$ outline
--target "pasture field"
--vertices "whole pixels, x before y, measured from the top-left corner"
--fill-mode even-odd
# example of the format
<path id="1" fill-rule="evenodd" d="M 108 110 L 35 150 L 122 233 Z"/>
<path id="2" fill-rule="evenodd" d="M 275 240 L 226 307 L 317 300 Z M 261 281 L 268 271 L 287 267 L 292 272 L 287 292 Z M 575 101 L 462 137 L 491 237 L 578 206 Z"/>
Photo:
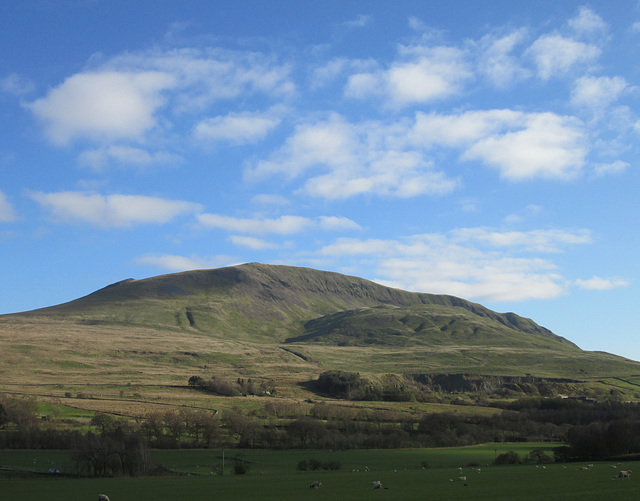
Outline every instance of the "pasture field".
<path id="1" fill-rule="evenodd" d="M 591 466 L 582 463 L 554 464 L 545 465 L 487 466 L 496 455 L 511 449 L 523 456 L 539 444 L 491 444 L 482 446 L 450 449 L 330 451 L 225 451 L 226 474 L 222 476 L 210 474 L 221 463 L 222 451 L 208 450 L 186 451 L 155 451 L 153 459 L 177 471 L 193 475 L 136 478 L 74 479 L 54 476 L 35 478 L 8 478 L 0 475 L 0 495 L 2 499 L 28 501 L 45 498 L 49 501 L 96 500 L 99 493 L 107 493 L 112 501 L 190 500 L 233 499 L 237 501 L 274 500 L 280 501 L 307 500 L 353 501 L 379 499 L 403 501 L 424 500 L 600 500 L 605 499 L 628 500 L 640 498 L 640 486 L 633 477 L 627 480 L 613 478 L 621 468 L 634 470 L 635 464 L 630 462 L 612 467 L 612 463 L 595 463 Z M 43 471 L 54 463 L 65 464 L 70 458 L 68 453 L 53 451 L 0 451 L 0 464 Z M 336 471 L 297 471 L 296 466 L 301 459 L 339 460 L 343 468 Z M 249 466 L 246 475 L 233 475 L 233 465 L 236 459 L 242 459 Z M 373 491 L 371 482 L 380 480 L 386 489 Z M 322 481 L 323 487 L 317 490 L 308 488 L 316 480 Z M 426 468 L 421 467 L 423 460 L 430 465 Z M 467 466 L 474 462 L 481 466 Z"/>

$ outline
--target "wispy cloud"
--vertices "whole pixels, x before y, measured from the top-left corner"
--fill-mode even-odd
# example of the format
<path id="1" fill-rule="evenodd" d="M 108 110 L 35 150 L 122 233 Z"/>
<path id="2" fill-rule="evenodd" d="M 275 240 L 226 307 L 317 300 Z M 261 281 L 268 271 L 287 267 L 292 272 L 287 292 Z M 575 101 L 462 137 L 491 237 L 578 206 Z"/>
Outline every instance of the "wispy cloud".
<path id="1" fill-rule="evenodd" d="M 501 231 L 487 228 L 463 228 L 446 233 L 417 235 L 398 240 L 342 238 L 322 248 L 318 254 L 326 258 L 339 259 L 343 262 L 365 262 L 372 266 L 379 282 L 392 286 L 415 291 L 450 294 L 478 300 L 515 301 L 552 298 L 568 293 L 569 283 L 552 261 L 531 254 L 538 253 L 554 253 L 563 251 L 567 246 L 589 244 L 591 240 L 590 231 L 533 230 L 528 232 Z"/>
<path id="2" fill-rule="evenodd" d="M 350 28 L 361 28 L 366 26 L 372 24 L 374 18 L 370 15 L 360 14 L 354 19 L 343 23 L 344 26 Z"/>
<path id="3" fill-rule="evenodd" d="M 27 78 L 16 73 L 12 73 L 0 79 L 0 91 L 9 94 L 20 97 L 25 96 L 31 93 L 35 90 L 35 85 Z"/>
<path id="4" fill-rule="evenodd" d="M 571 92 L 571 103 L 576 106 L 585 107 L 595 109 L 602 109 L 617 101 L 622 94 L 629 86 L 625 79 L 621 77 L 609 77 L 603 76 L 599 77 L 589 76 L 585 76 L 577 79 Z"/>
<path id="5" fill-rule="evenodd" d="M 145 149 L 133 146 L 114 144 L 98 148 L 86 150 L 81 153 L 78 158 L 80 165 L 87 166 L 97 170 L 102 170 L 113 162 L 122 165 L 146 166 L 168 164 L 178 164 L 182 162 L 182 158 L 178 155 L 169 152 L 161 151 L 152 152 Z"/>
<path id="6" fill-rule="evenodd" d="M 478 69 L 496 88 L 506 88 L 518 81 L 527 78 L 531 75 L 531 71 L 525 68 L 522 64 L 518 56 L 514 51 L 517 46 L 523 44 L 525 40 L 526 32 L 524 28 L 499 37 L 492 34 L 484 36 L 479 42 Z"/>
<path id="7" fill-rule="evenodd" d="M 258 217 L 246 218 L 240 218 L 215 214 L 198 214 L 198 221 L 203 227 L 220 229 L 235 233 L 241 233 L 251 235 L 265 235 L 269 234 L 282 235 L 293 235 L 309 229 L 316 228 L 326 231 L 348 231 L 361 229 L 357 223 L 345 217 L 329 216 L 321 216 L 314 219 L 298 216 L 286 215 L 275 218 Z"/>
<path id="8" fill-rule="evenodd" d="M 194 135 L 197 139 L 206 143 L 212 143 L 222 141 L 234 144 L 244 144 L 256 142 L 265 138 L 267 134 L 277 127 L 281 122 L 281 118 L 278 113 L 274 110 L 269 112 L 250 112 L 230 113 L 226 115 L 207 118 L 201 121 L 195 126 Z"/>
<path id="9" fill-rule="evenodd" d="M 138 257 L 134 260 L 134 264 L 141 266 L 150 266 L 168 271 L 182 271 L 215 268 L 234 265 L 239 263 L 238 259 L 231 256 L 217 256 L 211 257 L 187 256 L 164 254 L 149 254 Z"/>
<path id="10" fill-rule="evenodd" d="M 7 223 L 13 222 L 17 220 L 17 214 L 13 206 L 10 202 L 5 194 L 0 190 L 0 222 Z"/>
<path id="11" fill-rule="evenodd" d="M 585 43 L 557 34 L 549 34 L 542 36 L 536 40 L 528 50 L 528 52 L 535 62 L 538 76 L 543 80 L 548 80 L 551 78 L 564 75 L 577 66 L 592 63 L 601 55 L 601 49 L 594 45 Z"/>
<path id="12" fill-rule="evenodd" d="M 165 224 L 182 215 L 193 214 L 202 210 L 202 206 L 190 202 L 137 195 L 124 195 L 118 194 L 105 196 L 100 194 L 80 192 L 60 192 L 54 193 L 30 192 L 30 197 L 49 213 L 50 217 L 56 222 L 82 224 L 105 228 L 125 228 L 143 224 Z"/>
<path id="13" fill-rule="evenodd" d="M 576 285 L 582 289 L 591 290 L 611 290 L 616 288 L 625 287 L 629 285 L 629 281 L 625 279 L 621 278 L 603 278 L 595 276 L 590 279 L 582 280 L 583 279 L 576 280 Z"/>

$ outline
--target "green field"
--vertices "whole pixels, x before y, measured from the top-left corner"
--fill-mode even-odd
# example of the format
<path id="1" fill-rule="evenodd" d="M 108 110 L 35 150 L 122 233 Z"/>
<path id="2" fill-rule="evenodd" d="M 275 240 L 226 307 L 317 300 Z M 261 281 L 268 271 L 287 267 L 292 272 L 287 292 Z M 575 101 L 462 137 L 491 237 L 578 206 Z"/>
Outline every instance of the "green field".
<path id="1" fill-rule="evenodd" d="M 223 452 L 219 450 L 167 451 L 154 451 L 153 460 L 175 471 L 191 475 L 138 478 L 78 479 L 50 476 L 19 478 L 16 472 L 3 471 L 0 477 L 0 493 L 3 499 L 37 500 L 45 498 L 49 501 L 96 499 L 99 493 L 107 493 L 112 501 L 191 500 L 232 499 L 236 501 L 328 499 L 332 501 L 369 499 L 373 496 L 390 500 L 436 500 L 465 499 L 472 500 L 529 499 L 566 500 L 639 499 L 640 487 L 633 478 L 628 480 L 612 479 L 619 469 L 634 469 L 634 463 L 630 462 L 612 467 L 612 463 L 594 463 L 591 467 L 583 463 L 508 466 L 488 466 L 497 455 L 511 449 L 524 456 L 533 448 L 543 447 L 550 453 L 550 444 L 492 444 L 483 446 L 449 449 L 338 451 L 253 451 L 233 450 L 225 451 L 225 475 L 212 474 L 221 466 Z M 64 472 L 64 467 L 73 468 L 69 453 L 57 451 L 0 451 L 0 465 L 45 472 L 54 464 Z M 297 471 L 296 466 L 301 459 L 338 460 L 343 467 L 336 471 Z M 233 466 L 236 459 L 242 459 L 249 468 L 245 475 L 233 475 Z M 380 479 L 385 489 L 373 492 L 371 483 Z M 316 480 L 322 481 L 323 487 L 318 490 L 308 488 Z"/>

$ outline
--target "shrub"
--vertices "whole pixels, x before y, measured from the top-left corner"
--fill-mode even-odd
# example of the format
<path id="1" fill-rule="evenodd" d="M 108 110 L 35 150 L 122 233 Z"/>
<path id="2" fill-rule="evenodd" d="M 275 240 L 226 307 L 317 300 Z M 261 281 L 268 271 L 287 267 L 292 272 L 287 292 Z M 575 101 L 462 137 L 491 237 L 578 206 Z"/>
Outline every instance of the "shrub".
<path id="1" fill-rule="evenodd" d="M 495 465 L 518 464 L 520 463 L 520 457 L 516 452 L 512 451 L 508 451 L 508 452 L 501 454 L 497 456 L 494 462 Z"/>

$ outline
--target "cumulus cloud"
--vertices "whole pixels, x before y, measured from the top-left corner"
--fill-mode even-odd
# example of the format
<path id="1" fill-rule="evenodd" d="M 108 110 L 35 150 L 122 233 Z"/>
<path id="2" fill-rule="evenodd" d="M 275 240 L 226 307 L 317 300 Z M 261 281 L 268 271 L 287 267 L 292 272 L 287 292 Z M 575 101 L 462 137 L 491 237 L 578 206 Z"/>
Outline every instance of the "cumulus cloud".
<path id="1" fill-rule="evenodd" d="M 122 141 L 143 141 L 147 133 L 158 128 L 160 110 L 167 107 L 177 115 L 188 113 L 200 113 L 216 101 L 261 93 L 276 97 L 284 97 L 294 94 L 295 87 L 289 78 L 289 68 L 274 61 L 268 56 L 258 53 L 217 49 L 180 49 L 165 51 L 155 50 L 126 53 L 99 63 L 92 68 L 71 76 L 49 91 L 45 96 L 25 105 L 43 125 L 47 136 L 54 145 L 63 146 L 80 139 L 106 144 Z M 210 137 L 224 135 L 216 126 L 230 126 L 244 142 L 253 140 L 274 125 L 273 118 L 238 114 L 215 118 L 200 124 L 199 134 Z M 16 87 L 16 77 L 4 79 L 4 87 Z M 162 125 L 170 127 L 174 116 L 166 114 Z"/>
<path id="2" fill-rule="evenodd" d="M 394 240 L 342 238 L 320 250 L 319 254 L 324 257 L 345 260 L 352 259 L 372 263 L 381 283 L 413 291 L 449 294 L 478 300 L 515 301 L 552 298 L 567 293 L 568 281 L 558 271 L 557 266 L 549 260 L 522 254 L 558 252 L 571 245 L 583 245 L 591 242 L 590 233 L 586 230 L 573 231 L 535 230 L 527 232 L 509 232 L 486 228 L 465 228 L 445 233 L 416 235 L 400 240 Z"/>
<path id="3" fill-rule="evenodd" d="M 509 110 L 487 110 L 448 115 L 417 113 L 414 127 L 408 137 L 416 145 L 443 146 L 462 148 L 462 160 L 480 160 L 487 165 L 498 169 L 504 179 L 513 181 L 540 178 L 570 179 L 579 173 L 583 166 L 587 152 L 586 139 L 580 122 L 576 118 L 547 113 L 526 113 Z"/>
<path id="4" fill-rule="evenodd" d="M 576 284 L 579 288 L 587 290 L 610 290 L 621 287 L 625 287 L 629 285 L 629 283 L 626 279 L 618 278 L 603 278 L 596 276 L 592 277 L 594 278 L 584 280 L 580 279 L 576 280 Z"/>
<path id="5" fill-rule="evenodd" d="M 2 191 L 0 191 L 0 222 L 13 222 L 17 220 L 17 215 L 13 206 Z"/>
<path id="6" fill-rule="evenodd" d="M 161 92 L 175 86 L 175 80 L 171 75 L 161 72 L 150 72 L 128 73 L 107 71 L 109 72 L 82 73 L 71 76 L 59 86 L 49 91 L 47 95 L 27 105 L 37 117 L 43 122 L 47 136 L 55 145 L 65 145 L 76 138 L 87 138 L 99 141 L 104 141 L 141 136 L 156 124 L 155 112 L 164 102 Z"/>
<path id="7" fill-rule="evenodd" d="M 230 113 L 226 115 L 208 118 L 199 122 L 194 129 L 194 136 L 199 140 L 205 142 L 213 142 L 222 141 L 234 144 L 244 144 L 256 142 L 263 139 L 275 128 L 280 124 L 281 119 L 275 112 L 242 112 L 240 113 Z"/>
<path id="8" fill-rule="evenodd" d="M 48 211 L 52 219 L 58 222 L 76 223 L 107 228 L 111 227 L 124 228 L 142 224 L 165 224 L 179 216 L 198 212 L 202 210 L 201 205 L 183 201 L 173 200 L 137 195 L 123 195 L 119 194 L 104 196 L 99 194 L 79 192 L 60 192 L 54 193 L 32 192 L 30 197 Z"/>
<path id="9" fill-rule="evenodd" d="M 600 16 L 591 9 L 583 5 L 579 10 L 577 16 L 569 20 L 568 25 L 577 35 L 585 35 L 602 34 L 608 30 L 608 26 Z"/>
<path id="10" fill-rule="evenodd" d="M 577 79 L 571 93 L 571 103 L 576 106 L 599 109 L 604 108 L 616 101 L 629 86 L 625 79 L 621 77 L 603 77 L 586 76 Z"/>
<path id="11" fill-rule="evenodd" d="M 577 65 L 590 63 L 597 59 L 601 53 L 601 49 L 594 45 L 585 43 L 556 34 L 544 35 L 537 39 L 528 50 L 536 65 L 539 78 L 545 80 L 562 75 L 568 72 Z"/>
<path id="12" fill-rule="evenodd" d="M 245 177 L 250 180 L 273 176 L 281 176 L 292 179 L 311 172 L 302 189 L 304 193 L 317 197 L 332 199 L 347 198 L 358 195 L 369 194 L 405 198 L 426 194 L 443 194 L 452 192 L 458 185 L 458 181 L 433 168 L 433 164 L 417 149 L 407 149 L 405 136 L 408 131 L 405 124 L 387 126 L 378 122 L 351 124 L 338 115 L 332 115 L 328 120 L 299 125 L 284 145 L 267 160 L 260 161 L 245 171 Z"/>
<path id="13" fill-rule="evenodd" d="M 463 51 L 454 47 L 435 47 L 413 46 L 400 48 L 401 60 L 392 64 L 388 69 L 354 74 L 349 78 L 345 91 L 345 97 L 360 99 L 382 98 L 387 105 L 394 107 L 402 107 L 412 104 L 433 102 L 460 93 L 465 82 L 473 76 Z"/>
<path id="14" fill-rule="evenodd" d="M 514 181 L 518 181 L 536 178 L 559 179 L 572 179 L 579 173 L 584 165 L 587 152 L 585 137 L 579 121 L 571 117 L 560 116 L 552 113 L 539 113 L 535 114 L 523 115 L 521 128 L 498 135 L 489 136 L 478 141 L 465 152 L 463 159 L 479 159 L 488 165 L 497 168 L 503 178 Z"/>

